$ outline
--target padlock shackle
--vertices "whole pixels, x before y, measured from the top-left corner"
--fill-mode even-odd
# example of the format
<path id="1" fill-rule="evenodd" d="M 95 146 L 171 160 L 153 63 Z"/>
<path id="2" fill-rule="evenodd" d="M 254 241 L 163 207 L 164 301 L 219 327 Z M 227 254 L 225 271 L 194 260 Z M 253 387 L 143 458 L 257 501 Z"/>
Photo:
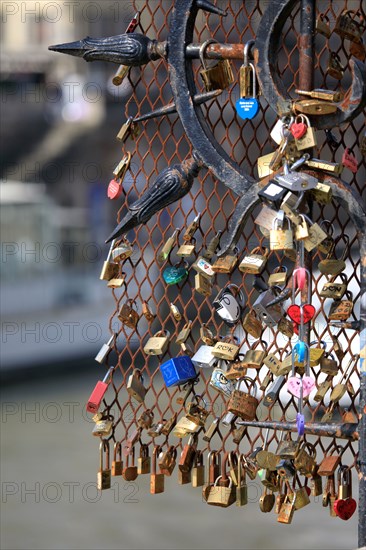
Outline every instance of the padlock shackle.
<path id="1" fill-rule="evenodd" d="M 204 70 L 207 70 L 207 66 L 205 62 L 205 55 L 204 55 L 206 50 L 209 45 L 214 43 L 218 43 L 216 39 L 211 38 L 202 43 L 199 49 L 199 58 L 201 62 L 202 66 Z M 195 221 L 194 219 L 191 223 L 192 223 L 196 222 Z M 200 215 L 199 213 L 198 218 L 198 220 Z"/>

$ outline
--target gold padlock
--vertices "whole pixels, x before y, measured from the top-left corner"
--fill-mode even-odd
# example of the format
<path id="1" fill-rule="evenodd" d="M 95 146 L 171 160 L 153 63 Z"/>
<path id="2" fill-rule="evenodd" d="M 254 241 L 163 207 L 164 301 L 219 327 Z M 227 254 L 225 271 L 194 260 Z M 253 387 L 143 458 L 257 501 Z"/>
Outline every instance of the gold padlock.
<path id="1" fill-rule="evenodd" d="M 334 300 L 331 305 L 328 316 L 328 319 L 331 320 L 345 321 L 351 316 L 353 309 L 354 304 L 353 303 L 353 296 L 350 291 L 346 291 L 347 300 Z"/>
<path id="2" fill-rule="evenodd" d="M 365 29 L 365 26 L 364 22 L 354 20 L 356 19 L 354 18 L 362 16 L 360 11 L 343 10 L 337 18 L 334 30 L 334 32 L 338 34 L 343 38 L 347 38 L 353 42 L 358 43 L 362 41 L 362 35 Z"/>
<path id="3" fill-rule="evenodd" d="M 258 175 L 260 179 L 264 178 L 270 175 L 271 174 L 273 174 L 274 170 L 270 168 L 271 163 L 273 160 L 276 154 L 276 152 L 272 152 L 270 153 L 257 158 L 257 165 Z"/>
<path id="4" fill-rule="evenodd" d="M 334 279 L 338 277 L 332 277 L 330 281 L 324 284 L 323 288 L 320 292 L 320 296 L 324 298 L 331 298 L 334 300 L 341 300 L 347 289 L 347 277 L 345 273 L 342 273 L 339 275 L 342 281 L 341 283 L 337 283 Z"/>
<path id="5" fill-rule="evenodd" d="M 188 257 L 195 253 L 195 249 L 196 239 L 192 238 L 190 242 L 186 242 L 180 246 L 177 252 L 177 255 L 181 257 Z"/>
<path id="6" fill-rule="evenodd" d="M 321 243 L 326 240 L 328 236 L 323 229 L 316 223 L 314 223 L 308 227 L 308 236 L 303 241 L 305 250 L 309 252 L 313 250 L 318 247 L 319 248 Z"/>
<path id="7" fill-rule="evenodd" d="M 205 52 L 209 44 L 216 43 L 218 42 L 213 39 L 209 39 L 202 44 L 199 51 L 199 55 L 203 68 L 200 72 L 205 88 L 207 92 L 220 89 L 223 90 L 230 86 L 234 81 L 234 77 L 229 60 L 227 59 L 221 60 L 212 67 L 207 68 L 204 56 L 205 56 Z"/>
<path id="8" fill-rule="evenodd" d="M 97 490 L 103 490 L 110 489 L 111 485 L 111 479 L 110 456 L 110 449 L 109 442 L 103 438 L 100 443 L 99 449 L 100 453 L 100 461 L 99 470 L 97 474 Z M 103 459 L 104 451 L 106 456 L 106 462 L 104 467 L 103 463 Z"/>
<path id="9" fill-rule="evenodd" d="M 334 78 L 338 80 L 340 80 L 343 78 L 345 69 L 342 67 L 341 62 L 339 55 L 335 52 L 331 52 L 330 55 L 328 62 L 327 73 Z"/>
<path id="10" fill-rule="evenodd" d="M 309 356 L 310 367 L 316 367 L 320 362 L 325 353 L 326 345 L 325 341 L 320 341 L 320 343 L 321 347 L 311 347 L 315 344 L 318 344 L 318 342 L 314 341 L 310 343 L 310 352 Z"/>
<path id="11" fill-rule="evenodd" d="M 260 369 L 266 356 L 267 352 L 268 345 L 266 341 L 262 340 L 258 340 L 252 347 L 252 348 L 246 351 L 243 362 L 242 362 L 245 367 L 249 368 Z M 259 343 L 261 343 L 264 349 L 265 350 L 260 350 L 256 349 Z"/>
<path id="12" fill-rule="evenodd" d="M 166 351 L 168 347 L 170 334 L 167 330 L 159 330 L 154 336 L 149 338 L 143 349 L 146 354 L 151 355 L 163 355 Z"/>
<path id="13" fill-rule="evenodd" d="M 212 287 L 213 289 L 211 282 L 201 273 L 197 273 L 195 276 L 195 289 L 196 291 L 204 296 L 210 296 L 212 292 Z"/>
<path id="14" fill-rule="evenodd" d="M 306 115 L 300 113 L 295 119 L 295 124 L 299 118 L 301 122 L 306 123 L 307 129 L 305 134 L 303 137 L 296 139 L 295 137 L 295 143 L 298 150 L 300 151 L 317 146 L 317 139 L 316 132 L 315 128 L 311 127 L 310 121 Z"/>
<path id="15" fill-rule="evenodd" d="M 109 281 L 118 277 L 119 271 L 119 266 L 117 262 L 112 261 L 112 254 L 114 246 L 116 241 L 114 239 L 111 244 L 107 258 L 103 265 L 100 277 L 100 280 L 104 280 Z"/>
<path id="16" fill-rule="evenodd" d="M 331 35 L 330 22 L 328 16 L 324 14 L 320 14 L 317 19 L 316 22 L 316 31 L 320 34 L 321 34 L 327 38 L 329 38 Z"/>
<path id="17" fill-rule="evenodd" d="M 212 268 L 215 273 L 220 273 L 231 274 L 235 268 L 238 262 L 238 248 L 233 248 L 235 249 L 231 250 L 224 256 L 219 257 L 212 266 Z"/>
<path id="18" fill-rule="evenodd" d="M 277 218 L 274 220 L 272 228 L 270 231 L 270 250 L 294 250 L 293 239 L 293 234 L 290 223 L 289 219 L 285 217 L 284 219 L 284 223 L 288 222 L 287 223 L 287 229 L 283 229 L 279 227 L 279 219 Z"/>
<path id="19" fill-rule="evenodd" d="M 337 110 L 337 103 L 332 103 L 326 100 L 312 99 L 307 99 L 305 100 L 297 100 L 293 102 L 293 109 L 296 114 L 302 113 L 308 115 L 322 115 L 335 113 Z"/>
<path id="20" fill-rule="evenodd" d="M 253 249 L 250 253 L 245 256 L 239 265 L 239 270 L 244 273 L 256 274 L 260 274 L 263 270 L 267 262 L 269 251 L 266 247 L 262 253 L 262 248 L 259 246 Z"/>
<path id="21" fill-rule="evenodd" d="M 263 326 L 261 322 L 256 316 L 254 311 L 250 310 L 245 316 L 242 324 L 245 331 L 249 334 L 255 338 L 259 338 L 261 335 L 263 331 Z"/>
<path id="22" fill-rule="evenodd" d="M 118 314 L 118 318 L 122 321 L 121 322 L 130 328 L 136 328 L 137 324 L 139 320 L 139 315 L 136 310 L 134 310 L 132 306 L 136 302 L 130 298 L 125 304 L 123 304 Z"/>
<path id="23" fill-rule="evenodd" d="M 143 403 L 145 396 L 147 392 L 147 388 L 144 387 L 143 381 L 143 377 L 140 369 L 134 369 L 132 374 L 129 376 L 126 387 L 128 394 L 136 399 L 139 403 Z"/>
<path id="24" fill-rule="evenodd" d="M 270 275 L 268 279 L 268 285 L 269 287 L 276 286 L 281 286 L 286 285 L 287 281 L 287 267 L 281 265 L 275 268 L 275 269 Z"/>
<path id="25" fill-rule="evenodd" d="M 325 205 L 330 203 L 332 199 L 332 190 L 330 186 L 326 184 L 319 182 L 318 182 L 315 188 L 309 190 L 309 192 L 313 198 L 317 203 L 321 205 Z"/>
<path id="26" fill-rule="evenodd" d="M 111 434 L 113 426 L 113 417 L 111 416 L 106 416 L 108 417 L 104 417 L 96 422 L 92 432 L 92 435 L 98 437 L 107 437 Z"/>
<path id="27" fill-rule="evenodd" d="M 231 342 L 219 341 L 215 343 L 211 352 L 214 357 L 225 360 L 230 361 L 234 361 L 239 352 L 239 347 Z"/>

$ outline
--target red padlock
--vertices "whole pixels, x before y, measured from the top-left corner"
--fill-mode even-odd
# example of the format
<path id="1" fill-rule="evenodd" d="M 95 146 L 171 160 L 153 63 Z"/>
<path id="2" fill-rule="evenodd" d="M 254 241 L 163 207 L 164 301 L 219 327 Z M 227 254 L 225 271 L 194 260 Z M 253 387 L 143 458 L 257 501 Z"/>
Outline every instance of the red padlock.
<path id="1" fill-rule="evenodd" d="M 89 398 L 86 406 L 86 410 L 94 414 L 98 412 L 100 405 L 105 394 L 108 388 L 112 373 L 114 371 L 114 367 L 111 367 L 102 381 L 98 381 L 92 393 Z"/>
<path id="2" fill-rule="evenodd" d="M 291 133 L 294 137 L 296 139 L 300 139 L 305 136 L 306 133 L 308 128 L 307 123 L 303 122 L 304 118 L 300 114 L 297 118 L 296 116 L 295 122 L 289 128 Z M 300 122 L 297 122 L 298 119 L 300 119 Z"/>
<path id="3" fill-rule="evenodd" d="M 358 169 L 358 163 L 356 158 L 350 150 L 349 148 L 346 148 L 343 153 L 342 158 L 342 162 L 343 166 L 347 168 L 354 173 L 357 173 Z"/>
<path id="4" fill-rule="evenodd" d="M 118 198 L 121 196 L 123 189 L 121 183 L 116 180 L 117 179 L 112 179 L 109 184 L 108 186 L 107 195 L 109 199 L 113 200 Z"/>

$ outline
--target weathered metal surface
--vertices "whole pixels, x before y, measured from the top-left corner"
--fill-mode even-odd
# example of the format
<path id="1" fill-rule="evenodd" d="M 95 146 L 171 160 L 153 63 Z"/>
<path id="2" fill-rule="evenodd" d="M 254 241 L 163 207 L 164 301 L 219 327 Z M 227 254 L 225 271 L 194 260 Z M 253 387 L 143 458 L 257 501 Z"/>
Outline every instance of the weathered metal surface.
<path id="1" fill-rule="evenodd" d="M 355 441 L 359 440 L 358 423 L 343 423 L 339 424 L 323 423 L 305 423 L 305 435 L 313 435 L 325 437 L 336 437 L 342 439 L 347 439 L 351 441 Z M 236 424 L 249 427 L 257 427 L 263 429 L 270 429 L 284 431 L 297 432 L 297 423 L 278 421 L 241 421 Z"/>

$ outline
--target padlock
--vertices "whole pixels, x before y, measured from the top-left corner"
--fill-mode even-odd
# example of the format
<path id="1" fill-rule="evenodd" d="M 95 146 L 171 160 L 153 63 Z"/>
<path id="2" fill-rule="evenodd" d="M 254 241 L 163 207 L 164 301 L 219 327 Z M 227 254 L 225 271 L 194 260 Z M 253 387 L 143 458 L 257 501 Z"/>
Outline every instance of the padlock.
<path id="1" fill-rule="evenodd" d="M 337 18 L 334 30 L 335 33 L 339 34 L 342 38 L 346 38 L 353 42 L 358 43 L 362 41 L 362 35 L 365 29 L 365 24 L 363 20 L 361 23 L 361 16 L 360 11 L 343 10 Z M 360 17 L 360 21 L 355 20 L 356 17 Z"/>
<path id="2" fill-rule="evenodd" d="M 280 209 L 284 211 L 285 214 L 289 219 L 295 226 L 299 225 L 302 221 L 299 211 L 303 207 L 304 191 L 297 194 L 289 190 L 285 195 L 281 204 Z"/>
<path id="3" fill-rule="evenodd" d="M 203 68 L 200 72 L 205 88 L 206 92 L 219 89 L 223 90 L 230 86 L 234 81 L 234 77 L 229 60 L 227 59 L 221 60 L 212 67 L 207 68 L 205 60 L 205 51 L 209 44 L 216 43 L 218 42 L 213 39 L 209 39 L 202 44 L 199 51 L 200 60 Z"/>
<path id="4" fill-rule="evenodd" d="M 111 485 L 111 479 L 110 458 L 110 454 L 109 456 L 110 451 L 109 442 L 103 439 L 100 443 L 99 449 L 100 455 L 100 461 L 99 470 L 97 474 L 97 490 L 103 490 L 110 489 Z M 104 468 L 103 461 L 103 457 L 105 451 L 106 459 L 105 466 Z"/>
<path id="5" fill-rule="evenodd" d="M 228 403 L 228 411 L 238 416 L 244 420 L 254 420 L 259 402 L 255 396 L 257 392 L 257 387 L 255 381 L 248 377 L 241 377 L 238 381 L 234 390 L 231 394 Z M 240 390 L 242 380 L 250 380 L 250 391 L 254 391 L 254 395 L 251 395 Z"/>
<path id="6" fill-rule="evenodd" d="M 143 429 L 147 429 L 151 428 L 152 424 L 153 424 L 154 414 L 152 410 L 150 409 L 146 409 L 148 410 L 143 411 L 137 420 L 137 425 L 138 427 Z"/>
<path id="7" fill-rule="evenodd" d="M 144 387 L 143 381 L 143 377 L 140 369 L 134 369 L 132 374 L 130 375 L 128 379 L 126 388 L 129 395 L 135 399 L 140 403 L 143 403 L 148 389 Z"/>
<path id="8" fill-rule="evenodd" d="M 112 345 L 115 341 L 118 335 L 114 333 L 110 338 L 107 343 L 103 345 L 95 357 L 95 361 L 96 361 L 101 364 L 103 364 L 108 356 L 108 355 L 113 348 L 113 345 Z"/>
<path id="9" fill-rule="evenodd" d="M 332 200 L 333 196 L 332 192 L 332 188 L 328 185 L 322 182 L 318 182 L 317 186 L 309 191 L 309 192 L 312 197 L 318 204 L 323 205 L 329 204 Z"/>
<path id="10" fill-rule="evenodd" d="M 114 262 L 118 263 L 122 262 L 133 255 L 133 248 L 130 242 L 124 237 L 124 241 L 112 249 L 112 258 Z"/>
<path id="11" fill-rule="evenodd" d="M 152 469 L 150 481 L 150 494 L 158 494 L 164 492 L 164 486 L 165 476 L 162 472 L 157 473 L 157 456 L 161 453 L 162 449 L 160 446 L 156 446 L 153 452 Z"/>
<path id="12" fill-rule="evenodd" d="M 343 78 L 345 69 L 342 67 L 340 57 L 336 52 L 330 52 L 330 55 L 326 72 L 335 79 L 340 80 Z"/>
<path id="13" fill-rule="evenodd" d="M 320 346 L 312 347 L 319 342 L 314 341 L 310 343 L 310 367 L 316 367 L 321 361 L 325 354 L 326 344 L 327 343 L 323 341 L 319 341 Z"/>
<path id="14" fill-rule="evenodd" d="M 278 522 L 291 525 L 295 510 L 296 492 L 291 495 L 287 494 L 283 503 L 281 506 L 277 519 Z"/>
<path id="15" fill-rule="evenodd" d="M 353 297 L 352 292 L 346 290 L 346 300 L 334 300 L 331 305 L 328 315 L 328 319 L 332 321 L 335 320 L 342 321 L 346 321 L 351 316 L 353 309 L 354 304 L 353 303 Z"/>
<path id="16" fill-rule="evenodd" d="M 312 116 L 319 116 L 323 115 L 332 114 L 336 112 L 338 107 L 336 103 L 332 103 L 328 99 L 324 100 L 316 99 L 312 99 L 298 100 L 293 102 L 292 107 L 295 114 L 301 113 Z"/>
<path id="17" fill-rule="evenodd" d="M 309 443 L 303 442 L 303 444 L 299 446 L 295 454 L 294 461 L 294 465 L 297 471 L 301 474 L 307 477 L 312 477 L 315 472 L 317 467 L 316 460 L 316 451 L 315 446 Z M 306 450 L 306 449 L 310 451 L 310 455 Z"/>
<path id="18" fill-rule="evenodd" d="M 237 378 L 245 376 L 247 371 L 247 367 L 244 362 L 244 354 L 239 353 L 234 361 L 229 362 L 229 367 L 225 374 L 226 374 L 226 377 L 230 380 L 236 380 Z"/>
<path id="19" fill-rule="evenodd" d="M 192 487 L 196 488 L 204 486 L 205 476 L 205 469 L 203 461 L 203 451 L 197 451 L 195 456 L 191 479 L 192 479 Z"/>
<path id="20" fill-rule="evenodd" d="M 200 328 L 200 338 L 205 344 L 213 347 L 217 340 L 214 336 L 213 332 L 207 327 L 205 323 L 203 323 Z"/>
<path id="21" fill-rule="evenodd" d="M 131 451 L 127 454 L 126 459 L 125 467 L 123 469 L 122 473 L 122 477 L 127 481 L 134 481 L 137 479 L 138 475 L 138 469 L 136 465 L 135 464 L 135 450 L 134 445 L 131 449 Z M 131 455 L 132 461 L 132 465 L 129 464 L 129 459 Z"/>
<path id="22" fill-rule="evenodd" d="M 210 442 L 214 435 L 218 432 L 219 432 L 219 426 L 220 418 L 216 417 L 212 422 L 208 428 L 206 430 L 203 437 L 203 441 Z"/>
<path id="23" fill-rule="evenodd" d="M 278 119 L 271 131 L 270 135 L 273 140 L 278 145 L 280 145 L 284 135 L 284 130 L 288 128 L 292 123 L 294 119 L 287 116 L 283 116 L 282 118 Z"/>
<path id="24" fill-rule="evenodd" d="M 163 270 L 163 278 L 166 284 L 170 286 L 170 285 L 174 285 L 179 284 L 183 282 L 187 279 L 188 275 L 188 265 L 185 261 L 181 267 L 179 263 L 173 266 L 169 266 Z"/>
<path id="25" fill-rule="evenodd" d="M 288 283 L 287 282 L 288 271 L 286 266 L 279 265 L 281 266 L 276 267 L 272 273 L 270 275 L 268 279 L 268 285 L 269 287 L 276 286 L 284 286 Z"/>
<path id="26" fill-rule="evenodd" d="M 229 284 L 219 292 L 213 302 L 213 305 L 217 313 L 224 321 L 229 326 L 233 326 L 240 320 L 244 303 L 244 295 L 237 285 L 233 284 Z"/>
<path id="27" fill-rule="evenodd" d="M 234 344 L 230 341 L 217 341 L 213 347 L 212 354 L 217 358 L 222 359 L 228 361 L 234 361 L 239 352 L 239 345 Z"/>
<path id="28" fill-rule="evenodd" d="M 338 454 L 333 454 L 337 452 L 337 447 L 334 447 L 329 455 L 325 454 L 318 468 L 317 473 L 320 476 L 330 476 L 334 474 L 339 465 L 342 457 Z"/>
<path id="29" fill-rule="evenodd" d="M 279 491 L 280 487 L 280 479 L 281 479 L 277 472 L 278 471 L 266 469 L 268 470 L 263 470 L 264 474 L 263 473 L 260 477 L 261 483 L 268 489 L 273 492 L 275 492 Z M 275 499 L 273 497 L 273 504 L 274 506 L 274 501 Z"/>
<path id="30" fill-rule="evenodd" d="M 200 294 L 206 297 L 210 296 L 213 288 L 211 282 L 201 273 L 197 273 L 195 276 L 195 290 Z"/>
<path id="31" fill-rule="evenodd" d="M 216 273 L 231 274 L 235 268 L 238 262 L 238 249 L 234 248 L 227 253 L 223 256 L 219 256 L 212 266 L 212 270 Z"/>
<path id="32" fill-rule="evenodd" d="M 179 461 L 178 466 L 179 470 L 183 472 L 191 472 L 194 465 L 194 462 L 197 450 L 197 434 L 191 434 L 187 444 L 183 448 Z"/>
<path id="33" fill-rule="evenodd" d="M 176 339 L 176 344 L 183 344 L 188 338 L 190 334 L 192 326 L 192 322 L 190 319 L 183 327 L 179 333 Z"/>
<path id="34" fill-rule="evenodd" d="M 224 394 L 226 397 L 230 397 L 235 388 L 233 382 L 226 377 L 226 373 L 220 368 L 216 367 L 215 368 L 212 373 L 210 380 L 210 386 L 214 388 L 217 391 Z"/>
<path id="35" fill-rule="evenodd" d="M 92 435 L 98 437 L 108 437 L 111 435 L 113 427 L 113 416 L 109 415 L 108 416 L 104 416 L 96 421 L 95 425 L 92 431 Z"/>
<path id="36" fill-rule="evenodd" d="M 339 275 L 342 281 L 343 282 L 339 283 L 335 282 L 336 277 L 332 277 L 330 281 L 324 284 L 323 288 L 320 292 L 320 296 L 324 298 L 331 298 L 334 300 L 341 300 L 347 289 L 347 278 L 346 274 L 342 273 Z"/>
<path id="37" fill-rule="evenodd" d="M 277 462 L 276 466 L 276 470 L 281 477 L 281 478 L 286 479 L 290 479 L 294 477 L 296 473 L 296 470 L 293 464 L 292 460 L 282 458 Z"/>
<path id="38" fill-rule="evenodd" d="M 324 354 L 320 361 L 320 372 L 324 372 L 325 373 L 329 376 L 335 376 L 337 375 L 339 371 L 339 367 L 338 362 L 337 362 L 332 354 Z"/>
<path id="39" fill-rule="evenodd" d="M 239 265 L 239 270 L 244 273 L 256 274 L 260 274 L 264 269 L 268 259 L 269 251 L 266 247 L 263 253 L 261 247 L 255 247 L 250 253 L 245 256 Z"/>
<path id="40" fill-rule="evenodd" d="M 286 438 L 280 441 L 277 448 L 276 453 L 281 459 L 289 459 L 293 460 L 295 457 L 298 447 L 298 442 L 291 439 L 291 434 L 288 434 Z"/>
<path id="41" fill-rule="evenodd" d="M 248 488 L 246 480 L 246 470 L 243 455 L 239 455 L 237 469 L 237 479 L 238 481 L 236 489 L 236 506 L 240 507 L 246 505 L 248 502 Z"/>
<path id="42" fill-rule="evenodd" d="M 289 338 L 293 338 L 292 337 L 294 333 L 294 328 L 293 323 L 288 319 L 283 317 L 278 321 L 277 330 Z"/>
<path id="43" fill-rule="evenodd" d="M 337 163 L 329 161 L 322 160 L 314 158 L 309 158 L 311 159 L 306 160 L 304 164 L 308 167 L 316 170 L 320 170 L 328 172 L 336 176 L 338 176 L 341 174 L 343 167 L 341 163 Z"/>
<path id="44" fill-rule="evenodd" d="M 276 325 L 284 315 L 284 311 L 280 303 L 275 304 L 270 306 L 267 305 L 273 301 L 276 296 L 275 293 L 275 287 L 274 287 L 260 294 L 252 306 L 254 311 L 259 319 L 267 326 L 271 327 L 275 327 Z"/>
<path id="45" fill-rule="evenodd" d="M 136 329 L 139 319 L 139 315 L 136 310 L 133 309 L 133 305 L 135 301 L 129 298 L 122 306 L 118 314 L 118 317 L 121 322 L 130 328 Z"/>
<path id="46" fill-rule="evenodd" d="M 161 473 L 167 476 L 171 476 L 173 472 L 176 465 L 177 452 L 176 448 L 172 445 L 164 452 L 160 455 L 158 463 Z"/>
<path id="47" fill-rule="evenodd" d="M 273 174 L 274 170 L 271 168 L 271 164 L 276 155 L 276 152 L 272 152 L 265 155 L 261 156 L 257 158 L 257 165 L 258 175 L 259 179 L 262 179 L 272 174 Z"/>
<path id="48" fill-rule="evenodd" d="M 213 276 L 215 275 L 215 273 L 212 268 L 212 265 L 205 259 L 201 257 L 200 257 L 192 264 L 192 268 L 194 269 L 204 277 L 210 281 L 211 281 Z"/>
<path id="49" fill-rule="evenodd" d="M 207 260 L 211 260 L 216 253 L 219 248 L 220 250 L 220 240 L 222 233 L 220 229 L 216 234 L 210 241 L 206 249 L 203 254 L 203 258 Z"/>
<path id="50" fill-rule="evenodd" d="M 126 141 L 129 137 L 134 140 L 136 139 L 140 132 L 140 129 L 138 125 L 134 122 L 133 117 L 130 116 L 124 124 L 123 124 L 116 137 L 116 139 L 122 142 L 122 143 Z"/>
<path id="51" fill-rule="evenodd" d="M 291 228 L 290 221 L 285 216 L 284 223 L 287 223 L 287 229 L 283 229 L 279 227 L 279 220 L 276 218 L 273 223 L 272 228 L 270 231 L 270 250 L 286 250 L 294 248 L 293 241 L 293 233 Z"/>
<path id="52" fill-rule="evenodd" d="M 311 496 L 319 496 L 321 495 L 323 491 L 322 482 L 322 477 L 315 473 L 310 479 Z"/>
<path id="53" fill-rule="evenodd" d="M 98 381 L 93 391 L 88 400 L 86 408 L 87 411 L 95 414 L 98 412 L 100 405 L 107 390 L 112 377 L 113 372 L 115 367 L 111 367 L 107 372 L 103 380 L 104 381 Z"/>
<path id="54" fill-rule="evenodd" d="M 355 156 L 350 150 L 349 148 L 346 148 L 343 153 L 342 158 L 342 162 L 343 166 L 348 168 L 352 173 L 356 174 L 358 170 L 358 164 L 357 160 Z"/>
<path id="55" fill-rule="evenodd" d="M 290 492 L 289 493 L 290 499 L 292 496 L 294 492 L 295 495 L 295 510 L 298 510 L 304 507 L 310 503 L 309 495 L 307 486 L 300 486 L 299 488 Z M 307 479 L 306 477 L 305 480 Z"/>
<path id="56" fill-rule="evenodd" d="M 195 421 L 191 420 L 184 416 L 184 417 L 180 418 L 176 424 L 172 432 L 175 437 L 181 438 L 185 437 L 200 430 L 201 426 Z"/>
<path id="57" fill-rule="evenodd" d="M 151 355 L 164 355 L 166 352 L 169 344 L 169 340 L 170 334 L 167 330 L 159 330 L 154 336 L 149 338 L 143 349 L 146 354 Z"/>
<path id="58" fill-rule="evenodd" d="M 204 368 L 210 368 L 215 366 L 218 360 L 214 355 L 212 355 L 213 346 L 203 345 L 198 350 L 192 358 L 192 362 L 195 367 Z"/>
<path id="59" fill-rule="evenodd" d="M 366 48 L 364 43 L 362 42 L 356 43 L 358 42 L 351 42 L 350 45 L 349 53 L 350 55 L 355 57 L 360 60 L 360 61 L 365 62 L 366 56 Z"/>
<path id="60" fill-rule="evenodd" d="M 226 470 L 228 458 L 228 453 L 225 453 L 225 456 L 221 466 L 221 475 L 216 479 L 214 484 L 211 488 L 207 500 L 207 504 L 217 506 L 223 507 L 227 507 L 233 504 L 236 500 L 236 490 L 232 480 L 230 476 L 228 476 Z"/>
<path id="61" fill-rule="evenodd" d="M 293 124 L 290 128 L 291 133 L 295 136 L 295 142 L 296 146 L 299 151 L 305 150 L 317 146 L 317 139 L 316 132 L 315 128 L 311 127 L 310 121 L 306 115 L 300 114 L 295 118 L 295 122 Z M 301 126 L 301 133 L 300 130 L 300 124 Z M 300 122 L 297 121 L 300 120 Z"/>
<path id="62" fill-rule="evenodd" d="M 316 21 L 316 31 L 320 34 L 321 34 L 327 38 L 331 36 L 330 22 L 328 16 L 325 14 L 319 14 L 319 15 Z"/>
<path id="63" fill-rule="evenodd" d="M 275 354 L 271 353 L 272 354 L 267 354 L 263 359 L 263 363 L 270 371 L 272 373 L 276 376 L 280 375 L 279 374 L 279 370 L 281 369 L 282 363 L 276 356 Z"/>
<path id="64" fill-rule="evenodd" d="M 275 180 L 283 187 L 293 192 L 301 192 L 310 190 L 316 187 L 318 182 L 318 179 L 304 172 L 287 172 L 289 173 L 279 174 L 275 176 Z"/>
<path id="65" fill-rule="evenodd" d="M 250 349 L 246 351 L 242 364 L 247 368 L 260 369 L 267 354 L 268 343 L 263 340 L 258 340 Z M 259 343 L 263 346 L 263 350 L 256 349 Z"/>
<path id="66" fill-rule="evenodd" d="M 149 322 L 153 321 L 155 319 L 156 315 L 156 314 L 152 309 L 150 305 L 149 305 L 147 301 L 144 301 L 142 307 L 142 314 L 146 319 Z"/>
<path id="67" fill-rule="evenodd" d="M 328 237 L 327 233 L 324 232 L 320 225 L 316 223 L 312 223 L 310 219 L 306 216 L 305 218 L 310 222 L 308 229 L 308 236 L 303 240 L 305 251 L 309 252 L 317 248 L 321 249 L 321 246 Z"/>
<path id="68" fill-rule="evenodd" d="M 344 234 L 339 237 L 334 241 L 333 246 L 327 255 L 325 259 L 319 262 L 318 267 L 319 271 L 324 275 L 330 275 L 335 277 L 345 270 L 346 266 L 346 262 L 345 261 L 348 256 L 349 250 L 349 239 L 348 235 Z M 335 253 L 335 249 L 337 244 L 342 237 L 345 243 L 345 247 L 341 257 L 336 259 Z"/>
<path id="69" fill-rule="evenodd" d="M 115 240 L 113 240 L 111 244 L 107 258 L 103 265 L 100 277 L 100 280 L 103 280 L 110 281 L 110 280 L 118 277 L 119 269 L 119 265 L 116 263 L 112 261 L 112 252 L 115 244 Z"/>
<path id="70" fill-rule="evenodd" d="M 193 238 L 191 241 L 185 242 L 180 246 L 177 252 L 177 256 L 184 257 L 188 257 L 194 254 L 195 252 L 196 239 Z"/>
<path id="71" fill-rule="evenodd" d="M 221 455 L 216 451 L 209 451 L 207 459 L 207 465 L 208 475 L 206 483 L 202 486 L 202 497 L 207 503 L 207 499 L 209 495 L 210 491 L 214 485 L 215 481 L 220 474 L 221 464 Z"/>
<path id="72" fill-rule="evenodd" d="M 112 463 L 111 474 L 113 476 L 118 476 L 122 475 L 123 468 L 122 453 L 122 449 L 121 442 L 116 442 L 114 445 L 114 454 Z"/>
<path id="73" fill-rule="evenodd" d="M 257 216 L 254 221 L 255 224 L 259 225 L 260 230 L 265 237 L 268 238 L 270 230 L 271 230 L 274 219 L 276 219 L 278 212 L 275 210 L 264 204 L 262 208 Z M 279 198 L 279 205 L 280 205 L 286 193 L 284 189 Z M 257 195 L 260 196 L 260 190 Z"/>
<path id="74" fill-rule="evenodd" d="M 302 240 L 302 241 L 308 238 L 309 236 L 309 228 L 306 222 L 305 216 L 301 214 L 299 215 L 300 221 L 298 225 L 296 225 L 295 232 L 295 238 L 297 241 Z"/>
<path id="75" fill-rule="evenodd" d="M 261 335 L 263 331 L 263 327 L 262 323 L 256 316 L 255 312 L 251 309 L 244 317 L 242 325 L 245 331 L 249 334 L 255 338 L 260 338 Z"/>
<path id="76" fill-rule="evenodd" d="M 137 471 L 138 475 L 141 475 L 150 474 L 151 470 L 151 459 L 149 455 L 149 448 L 147 444 L 141 444 L 140 448 L 140 452 L 139 456 L 137 460 Z"/>
<path id="77" fill-rule="evenodd" d="M 250 40 L 245 44 L 244 49 L 244 60 L 239 70 L 239 83 L 240 97 L 243 98 L 247 97 L 250 95 L 253 85 L 253 76 L 252 67 L 249 63 L 249 52 L 251 48 L 254 44 L 254 40 Z"/>
<path id="78" fill-rule="evenodd" d="M 243 68 L 245 70 L 246 78 L 245 86 L 241 87 L 240 93 L 246 92 L 246 96 L 241 96 L 236 102 L 236 111 L 239 117 L 244 120 L 253 119 L 257 114 L 259 110 L 259 102 L 256 96 L 257 96 L 256 74 L 254 65 L 251 63 L 248 64 L 252 76 L 248 78 L 249 75 L 247 71 L 247 67 L 242 67 L 241 72 Z"/>
<path id="79" fill-rule="evenodd" d="M 182 317 L 182 315 L 177 305 L 170 303 L 170 310 L 174 318 L 177 322 L 181 321 Z"/>
<path id="80" fill-rule="evenodd" d="M 281 375 L 280 374 L 268 388 L 266 393 L 264 397 L 263 405 L 267 407 L 271 407 L 276 401 L 278 397 L 282 387 L 285 383 L 286 379 L 285 376 Z"/>
<path id="81" fill-rule="evenodd" d="M 120 197 L 123 191 L 122 183 L 129 168 L 131 160 L 131 153 L 127 152 L 126 154 L 114 170 L 113 173 L 114 179 L 111 180 L 108 186 L 107 197 L 112 200 L 116 199 Z"/>
<path id="82" fill-rule="evenodd" d="M 273 493 L 274 492 L 268 493 L 269 489 L 266 487 L 264 491 L 259 500 L 259 507 L 261 512 L 266 513 L 270 513 L 273 508 L 275 504 L 275 497 Z"/>
<path id="83" fill-rule="evenodd" d="M 163 263 L 167 260 L 176 242 L 177 236 L 179 234 L 180 230 L 179 228 L 176 228 L 173 233 L 171 237 L 170 236 L 165 244 L 164 244 L 157 257 L 158 262 Z"/>
<path id="84" fill-rule="evenodd" d="M 194 397 L 196 401 L 189 402 L 186 406 L 186 418 L 189 420 L 194 422 L 203 428 L 207 419 L 210 414 L 209 410 L 207 410 L 207 406 L 206 402 L 202 396 L 195 394 Z M 205 406 L 205 409 L 198 404 L 202 401 Z"/>
<path id="85" fill-rule="evenodd" d="M 178 356 L 170 359 L 164 363 L 159 367 L 163 377 L 166 386 L 168 387 L 183 384 L 187 382 L 196 378 L 197 376 L 194 366 L 189 356 Z"/>
<path id="86" fill-rule="evenodd" d="M 327 377 L 327 379 L 318 385 L 317 391 L 313 398 L 315 402 L 321 402 L 324 398 L 327 392 L 328 392 L 332 385 L 332 381 L 331 377 Z"/>

